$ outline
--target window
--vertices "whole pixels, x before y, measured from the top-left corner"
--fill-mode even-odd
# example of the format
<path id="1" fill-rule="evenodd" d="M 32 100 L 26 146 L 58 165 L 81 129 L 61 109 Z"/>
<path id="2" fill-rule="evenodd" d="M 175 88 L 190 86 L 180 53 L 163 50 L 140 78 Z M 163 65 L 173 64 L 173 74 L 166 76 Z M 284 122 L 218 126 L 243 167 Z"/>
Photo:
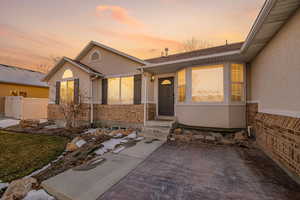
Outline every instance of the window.
<path id="1" fill-rule="evenodd" d="M 73 73 L 70 69 L 66 69 L 68 70 L 65 70 L 62 78 L 64 79 L 71 78 L 73 77 Z"/>
<path id="2" fill-rule="evenodd" d="M 232 64 L 231 67 L 231 101 L 237 102 L 239 101 L 243 101 L 244 99 L 244 65 L 242 64 Z"/>
<path id="3" fill-rule="evenodd" d="M 11 90 L 10 92 L 10 96 L 18 96 L 18 92 L 15 90 Z"/>
<path id="4" fill-rule="evenodd" d="M 173 83 L 169 80 L 165 80 L 160 84 L 163 85 L 171 85 Z"/>
<path id="5" fill-rule="evenodd" d="M 19 91 L 19 96 L 27 97 L 27 92 L 23 91 Z"/>
<path id="6" fill-rule="evenodd" d="M 178 72 L 178 89 L 177 87 L 178 95 L 178 102 L 183 102 L 185 101 L 186 93 L 186 71 L 185 69 Z"/>
<path id="7" fill-rule="evenodd" d="M 68 81 L 62 81 L 60 85 L 60 98 L 62 99 L 60 99 L 62 103 L 72 103 L 74 99 L 74 81 L 72 80 Z"/>
<path id="8" fill-rule="evenodd" d="M 109 78 L 108 81 L 108 104 L 133 104 L 134 92 L 134 79 L 132 75 L 131 77 L 127 77 Z"/>
<path id="9" fill-rule="evenodd" d="M 223 102 L 224 100 L 224 96 L 223 65 L 217 65 L 213 66 L 209 66 L 197 67 L 192 68 L 192 101 L 195 102 Z"/>
<path id="10" fill-rule="evenodd" d="M 100 53 L 97 51 L 96 51 L 92 53 L 91 56 L 91 61 L 95 61 L 100 59 Z"/>

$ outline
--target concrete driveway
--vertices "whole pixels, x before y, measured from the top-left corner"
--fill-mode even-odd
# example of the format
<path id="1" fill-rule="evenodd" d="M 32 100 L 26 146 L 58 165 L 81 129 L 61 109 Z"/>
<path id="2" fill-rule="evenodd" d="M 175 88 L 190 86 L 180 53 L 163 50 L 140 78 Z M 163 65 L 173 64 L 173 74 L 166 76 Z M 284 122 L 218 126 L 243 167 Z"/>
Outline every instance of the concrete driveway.
<path id="1" fill-rule="evenodd" d="M 300 187 L 294 182 L 276 165 L 259 150 L 252 150 L 225 146 L 194 145 L 178 146 L 168 144 L 164 144 L 124 178 L 98 198 L 98 200 L 184 200 L 241 200 L 300 200 Z"/>

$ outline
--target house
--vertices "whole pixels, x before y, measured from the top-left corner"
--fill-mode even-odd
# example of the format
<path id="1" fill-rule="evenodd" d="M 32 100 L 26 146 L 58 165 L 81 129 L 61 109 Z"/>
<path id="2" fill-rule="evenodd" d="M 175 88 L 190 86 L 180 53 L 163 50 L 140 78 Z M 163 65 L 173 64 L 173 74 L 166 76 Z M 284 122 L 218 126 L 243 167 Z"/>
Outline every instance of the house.
<path id="1" fill-rule="evenodd" d="M 45 75 L 39 72 L 34 71 L 17 67 L 0 64 L 0 116 L 4 115 L 5 107 L 5 96 L 19 96 L 37 98 L 48 98 L 49 90 L 48 85 L 44 82 L 40 81 Z"/>
<path id="2" fill-rule="evenodd" d="M 59 103 L 64 102 L 82 102 L 86 107 L 85 112 L 77 119 L 82 122 L 97 123 L 104 125 L 142 126 L 147 125 L 148 121 L 156 119 L 176 119 L 179 123 L 195 126 L 230 128 L 248 128 L 255 132 L 259 144 L 264 151 L 294 178 L 298 180 L 300 176 L 300 91 L 298 87 L 300 79 L 300 0 L 267 0 L 247 37 L 245 42 L 204 49 L 145 60 L 139 59 L 94 41 L 90 42 L 79 54 L 75 59 L 63 58 L 47 75 L 44 79 L 50 86 L 48 114 L 49 119 L 58 120 L 64 119 L 59 110 Z"/>

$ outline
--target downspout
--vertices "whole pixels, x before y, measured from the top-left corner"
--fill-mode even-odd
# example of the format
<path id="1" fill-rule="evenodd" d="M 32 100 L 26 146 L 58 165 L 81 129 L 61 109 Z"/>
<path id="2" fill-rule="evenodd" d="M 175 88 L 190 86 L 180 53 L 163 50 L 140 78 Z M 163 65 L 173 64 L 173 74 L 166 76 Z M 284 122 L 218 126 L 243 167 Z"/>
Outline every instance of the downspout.
<path id="1" fill-rule="evenodd" d="M 144 96 L 144 126 L 146 126 L 147 116 L 147 80 L 146 78 L 144 79 L 144 70 L 145 69 L 141 68 L 142 76 L 144 80 L 145 80 L 144 83 L 145 90 L 143 91 L 145 91 Z"/>

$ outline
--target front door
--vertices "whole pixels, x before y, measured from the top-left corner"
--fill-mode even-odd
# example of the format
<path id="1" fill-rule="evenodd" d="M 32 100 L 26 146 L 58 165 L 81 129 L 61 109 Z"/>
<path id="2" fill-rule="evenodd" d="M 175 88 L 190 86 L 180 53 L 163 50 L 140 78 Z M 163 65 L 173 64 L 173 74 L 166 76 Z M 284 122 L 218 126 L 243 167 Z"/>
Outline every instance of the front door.
<path id="1" fill-rule="evenodd" d="M 159 78 L 159 86 L 158 91 L 159 89 L 158 96 L 158 115 L 167 116 L 174 116 L 174 77 L 170 77 L 166 78 Z"/>

